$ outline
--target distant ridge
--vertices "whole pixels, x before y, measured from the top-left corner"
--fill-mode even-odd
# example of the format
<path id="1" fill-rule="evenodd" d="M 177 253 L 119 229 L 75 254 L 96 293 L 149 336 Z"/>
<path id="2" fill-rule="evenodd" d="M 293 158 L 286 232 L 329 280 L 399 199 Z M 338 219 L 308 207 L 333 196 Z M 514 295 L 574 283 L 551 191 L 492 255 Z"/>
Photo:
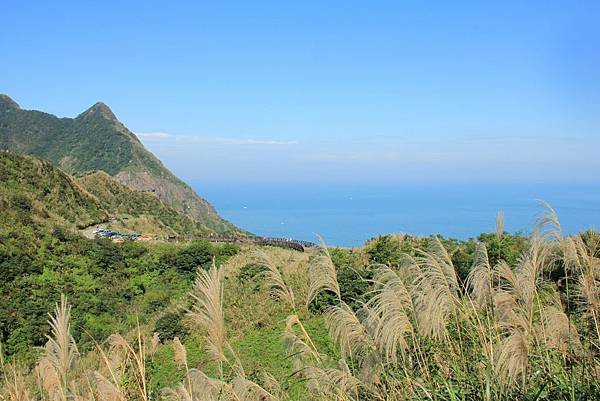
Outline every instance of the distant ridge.
<path id="1" fill-rule="evenodd" d="M 199 196 L 186 184 L 174 175 L 150 152 L 146 149 L 136 136 L 120 122 L 106 103 L 98 102 L 75 118 L 59 118 L 51 114 L 33 110 L 24 110 L 9 96 L 0 93 L 0 149 L 6 149 L 19 154 L 29 154 L 48 160 L 69 174 L 78 175 L 94 171 L 103 171 L 121 183 L 133 190 L 151 193 L 173 209 L 182 213 L 211 230 L 220 233 L 240 232 L 237 228 L 219 216 L 211 204 Z"/>

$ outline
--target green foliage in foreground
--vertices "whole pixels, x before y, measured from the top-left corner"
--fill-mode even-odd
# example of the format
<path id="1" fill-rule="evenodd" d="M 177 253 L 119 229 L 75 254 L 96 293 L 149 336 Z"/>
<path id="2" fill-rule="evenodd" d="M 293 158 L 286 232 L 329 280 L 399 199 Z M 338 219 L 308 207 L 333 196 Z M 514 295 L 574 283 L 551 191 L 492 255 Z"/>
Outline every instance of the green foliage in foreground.
<path id="1" fill-rule="evenodd" d="M 254 249 L 237 257 L 223 268 L 201 269 L 190 292 L 179 301 L 188 314 L 164 314 L 160 327 L 170 336 L 149 338 L 140 331 L 126 338 L 116 335 L 87 355 L 86 361 L 75 360 L 66 371 L 50 366 L 55 377 L 38 378 L 43 394 L 56 401 L 78 394 L 101 399 L 136 400 L 318 401 L 479 400 L 586 400 L 600 397 L 600 374 L 598 310 L 600 275 L 599 234 L 592 232 L 566 238 L 557 229 L 530 238 L 524 253 L 513 266 L 503 259 L 491 267 L 492 255 L 482 241 L 477 245 L 472 268 L 462 286 L 452 257 L 453 245 L 434 236 L 424 241 L 425 247 L 411 248 L 394 267 L 370 263 L 368 251 L 333 249 L 310 255 L 278 250 Z M 35 379 L 25 380 L 19 370 L 8 366 L 4 390 L 10 401 L 34 388 Z M 37 367 L 73 352 L 73 343 L 65 342 L 63 354 L 48 347 Z M 351 271 L 365 279 L 366 287 L 352 285 Z M 185 338 L 172 336 L 185 322 Z M 312 297 L 323 303 L 322 308 L 310 308 Z M 57 322 L 66 312 L 64 305 L 56 310 Z M 85 383 L 85 376 L 105 379 Z M 56 387 L 56 376 L 68 384 Z M 500 242 L 505 234 L 495 234 Z"/>
<path id="2" fill-rule="evenodd" d="M 89 240 L 60 228 L 49 230 L 43 228 L 33 231 L 30 226 L 18 226 L 11 232 L 0 228 L 0 236 L 4 238 L 0 245 L 0 268 L 5 277 L 0 283 L 0 322 L 2 329 L 0 340 L 5 346 L 4 351 L 9 354 L 19 354 L 31 360 L 36 352 L 31 346 L 43 346 L 48 331 L 47 314 L 62 293 L 67 295 L 73 304 L 73 335 L 84 351 L 92 346 L 92 339 L 101 340 L 116 332 L 125 332 L 134 327 L 139 317 L 141 323 L 149 322 L 175 299 L 183 295 L 193 280 L 195 268 L 209 266 L 216 257 L 221 263 L 232 254 L 231 247 L 214 246 L 206 242 L 193 242 L 189 245 L 125 243 L 115 244 L 108 240 Z"/>

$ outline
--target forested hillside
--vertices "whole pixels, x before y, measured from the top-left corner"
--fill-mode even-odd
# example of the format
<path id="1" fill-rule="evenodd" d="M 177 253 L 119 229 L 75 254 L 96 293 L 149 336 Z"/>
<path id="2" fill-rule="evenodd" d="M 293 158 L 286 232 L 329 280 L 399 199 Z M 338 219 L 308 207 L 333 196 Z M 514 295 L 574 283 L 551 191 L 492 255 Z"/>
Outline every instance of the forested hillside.
<path id="1" fill-rule="evenodd" d="M 117 181 L 101 170 L 76 177 L 75 180 L 85 191 L 94 196 L 105 210 L 118 217 L 123 226 L 135 231 L 175 236 L 179 238 L 187 238 L 212 232 L 202 225 L 194 221 L 186 215 L 178 212 L 166 205 L 151 193 L 137 191 L 133 191 Z"/>
<path id="2" fill-rule="evenodd" d="M 132 216 L 131 221 L 135 224 L 137 212 L 148 216 L 148 222 L 155 232 L 195 234 L 201 232 L 195 223 L 164 205 L 152 195 L 133 192 L 106 175 L 96 180 L 89 177 L 81 179 L 89 189 L 97 192 L 98 197 L 87 191 L 78 182 L 49 163 L 33 157 L 2 153 L 0 157 L 0 269 L 2 276 L 0 283 L 0 326 L 0 341 L 3 345 L 3 352 L 20 355 L 30 361 L 36 352 L 33 347 L 43 345 L 48 331 L 47 314 L 61 294 L 67 294 L 75 303 L 74 333 L 84 348 L 93 339 L 103 339 L 116 330 L 127 330 L 132 327 L 130 312 L 135 310 L 141 321 L 149 321 L 185 291 L 190 285 L 197 266 L 210 264 L 213 257 L 220 261 L 236 252 L 236 248 L 231 246 L 214 246 L 204 242 L 189 242 L 177 244 L 128 242 L 116 245 L 107 239 L 88 239 L 77 233 L 79 228 L 106 222 L 112 214 L 125 213 Z"/>
<path id="3" fill-rule="evenodd" d="M 105 172 L 131 189 L 150 192 L 174 209 L 209 229 L 223 233 L 238 231 L 234 226 L 220 218 L 212 206 L 205 200 L 199 197 L 191 188 L 176 177 L 151 153 L 144 147 L 135 135 L 119 122 L 107 105 L 99 102 L 75 118 L 59 118 L 53 115 L 38 111 L 21 109 L 12 99 L 5 95 L 0 95 L 0 150 L 8 149 L 15 153 L 34 155 L 49 161 L 69 174 L 85 173 L 99 170 Z"/>
<path id="4" fill-rule="evenodd" d="M 87 193 L 69 176 L 53 166 L 48 162 L 32 157 L 25 157 L 3 152 L 0 156 L 0 213 L 2 217 L 2 228 L 8 228 L 17 224 L 46 225 L 53 223 L 68 227 L 85 227 L 108 220 L 108 215 L 99 202 Z"/>

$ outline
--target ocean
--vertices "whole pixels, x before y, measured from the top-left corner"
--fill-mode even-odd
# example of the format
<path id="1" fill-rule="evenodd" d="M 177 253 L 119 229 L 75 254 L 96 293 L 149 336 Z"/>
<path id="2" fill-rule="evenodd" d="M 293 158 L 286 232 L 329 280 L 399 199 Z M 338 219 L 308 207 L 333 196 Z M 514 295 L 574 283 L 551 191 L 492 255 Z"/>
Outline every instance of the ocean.
<path id="1" fill-rule="evenodd" d="M 436 234 L 459 239 L 475 237 L 483 232 L 495 232 L 495 214 L 501 209 L 505 215 L 505 231 L 530 233 L 534 227 L 536 218 L 544 209 L 537 200 L 545 200 L 557 211 L 565 234 L 600 228 L 600 182 L 552 183 L 442 183 L 346 184 L 244 184 L 202 183 L 193 184 L 194 189 L 213 204 L 221 216 L 242 228 L 259 235 L 317 241 L 316 233 L 328 244 L 345 247 L 359 246 L 374 236 L 390 233 L 404 233 L 422 236 Z"/>

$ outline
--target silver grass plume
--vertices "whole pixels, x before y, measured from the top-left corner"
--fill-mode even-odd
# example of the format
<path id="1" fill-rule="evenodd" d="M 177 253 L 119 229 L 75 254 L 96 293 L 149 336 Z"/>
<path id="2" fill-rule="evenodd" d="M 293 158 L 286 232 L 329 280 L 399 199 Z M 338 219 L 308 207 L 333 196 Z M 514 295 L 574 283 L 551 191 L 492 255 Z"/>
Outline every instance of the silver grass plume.
<path id="1" fill-rule="evenodd" d="M 538 216 L 536 223 L 536 228 L 534 233 L 534 237 L 539 237 L 552 242 L 562 242 L 563 237 L 562 228 L 556 211 L 546 202 L 540 199 L 539 202 L 545 210 L 542 214 Z"/>
<path id="2" fill-rule="evenodd" d="M 68 376 L 69 372 L 73 367 L 78 356 L 78 352 L 76 344 L 70 333 L 70 318 L 71 306 L 68 304 L 65 296 L 61 294 L 61 299 L 60 304 L 56 304 L 54 315 L 49 315 L 50 318 L 48 322 L 51 328 L 51 335 L 46 336 L 48 340 L 45 346 L 45 352 L 43 357 L 38 366 L 39 371 L 47 391 L 51 392 L 51 397 L 58 399 L 67 400 L 68 396 Z"/>
<path id="3" fill-rule="evenodd" d="M 412 299 L 404 282 L 394 270 L 384 265 L 380 265 L 375 272 L 374 278 L 375 290 L 373 295 L 366 305 L 369 312 L 368 316 L 370 331 L 380 353 L 385 356 L 388 362 L 398 363 L 398 350 L 405 352 L 408 347 L 406 337 L 414 332 L 410 317 L 413 311 Z"/>
<path id="4" fill-rule="evenodd" d="M 503 236 L 504 232 L 504 228 L 505 218 L 504 213 L 503 211 L 499 211 L 496 216 L 496 236 L 498 240 L 498 241 L 502 241 Z"/>
<path id="5" fill-rule="evenodd" d="M 200 370 L 192 369 L 186 374 L 186 380 L 192 384 L 190 389 L 181 384 L 172 389 L 163 389 L 162 394 L 166 399 L 174 401 L 241 401 L 234 391 L 231 385 L 221 380 L 209 377 Z"/>
<path id="6" fill-rule="evenodd" d="M 7 401 L 34 401 L 35 399 L 31 394 L 27 386 L 25 378 L 21 372 L 13 363 L 6 365 L 4 360 L 2 348 L 0 346 L 0 365 L 3 385 L 0 392 L 0 399 Z"/>
<path id="7" fill-rule="evenodd" d="M 343 356 L 346 357 L 354 355 L 364 355 L 375 347 L 365 328 L 349 306 L 343 302 L 338 305 L 333 306 L 328 309 L 325 315 L 325 321 L 329 331 L 330 336 L 340 347 Z"/>
<path id="8" fill-rule="evenodd" d="M 158 334 L 159 333 L 153 333 L 153 338 L 152 336 L 150 347 L 147 354 L 151 357 L 155 355 L 158 349 L 158 347 L 160 343 L 160 338 Z"/>
<path id="9" fill-rule="evenodd" d="M 290 287 L 286 283 L 281 273 L 271 258 L 263 252 L 256 250 L 251 255 L 251 261 L 256 264 L 265 268 L 266 269 L 261 275 L 265 280 L 270 289 L 272 295 L 285 302 L 293 309 L 296 307 L 295 302 L 294 294 Z"/>
<path id="10" fill-rule="evenodd" d="M 337 278 L 336 268 L 326 247 L 323 244 L 323 253 L 320 254 L 311 258 L 309 266 L 309 274 L 310 282 L 306 305 L 309 305 L 322 291 L 329 291 L 333 293 L 340 299 L 340 287 Z"/>
<path id="11" fill-rule="evenodd" d="M 346 362 L 343 359 L 339 361 L 337 368 L 322 368 L 314 366 L 307 368 L 306 373 L 308 381 L 308 389 L 314 395 L 329 400 L 358 400 L 359 392 L 362 386 L 361 381 L 352 374 Z"/>
<path id="12" fill-rule="evenodd" d="M 287 356 L 291 361 L 295 370 L 295 374 L 302 376 L 305 367 L 321 363 L 323 359 L 312 340 L 304 328 L 302 324 L 296 315 L 289 315 L 286 320 L 286 326 L 282 338 L 282 342 Z"/>
<path id="13" fill-rule="evenodd" d="M 494 272 L 490 264 L 486 245 L 482 242 L 478 242 L 476 250 L 473 265 L 467 277 L 467 288 L 469 288 L 473 299 L 476 305 L 483 307 L 490 304 L 492 302 L 493 290 L 493 284 Z"/>
<path id="14" fill-rule="evenodd" d="M 438 339 L 447 339 L 447 325 L 450 319 L 455 313 L 459 304 L 459 285 L 455 270 L 450 256 L 437 236 L 430 239 L 430 245 L 427 252 L 421 251 L 421 255 L 413 260 L 417 264 L 412 269 L 417 272 L 410 289 L 414 302 L 419 331 L 424 335 Z"/>
<path id="15" fill-rule="evenodd" d="M 543 319 L 542 323 L 546 329 L 542 331 L 545 337 L 546 345 L 558 351 L 564 358 L 573 351 L 576 355 L 580 351 L 582 346 L 580 341 L 578 332 L 576 327 L 565 313 L 562 307 L 559 294 L 555 292 L 550 303 L 543 306 Z"/>
<path id="16" fill-rule="evenodd" d="M 519 378 L 523 377 L 528 365 L 530 346 L 527 336 L 520 328 L 516 328 L 511 331 L 509 336 L 505 338 L 500 349 L 500 354 L 496 368 L 502 381 L 506 386 L 511 387 L 518 383 Z"/>
<path id="17" fill-rule="evenodd" d="M 187 314 L 193 324 L 206 331 L 207 335 L 206 349 L 209 356 L 212 360 L 218 362 L 221 370 L 221 363 L 227 360 L 223 351 L 225 336 L 225 327 L 222 300 L 223 286 L 223 270 L 216 267 L 214 261 L 212 266 L 208 271 L 198 270 L 198 274 L 190 295 L 192 299 L 192 304 Z"/>

